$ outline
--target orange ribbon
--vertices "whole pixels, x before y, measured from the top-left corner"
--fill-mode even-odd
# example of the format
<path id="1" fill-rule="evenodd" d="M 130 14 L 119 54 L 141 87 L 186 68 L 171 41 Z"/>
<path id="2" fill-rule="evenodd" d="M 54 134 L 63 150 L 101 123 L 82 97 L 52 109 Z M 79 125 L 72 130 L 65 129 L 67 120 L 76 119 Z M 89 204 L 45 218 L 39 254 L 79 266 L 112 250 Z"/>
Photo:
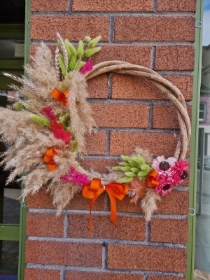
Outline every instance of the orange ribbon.
<path id="1" fill-rule="evenodd" d="M 51 171 L 55 170 L 57 168 L 57 164 L 56 163 L 53 159 L 54 156 L 57 155 L 57 154 L 54 149 L 53 147 L 48 149 L 47 150 L 44 156 L 44 162 L 48 163 L 48 170 Z"/>
<path id="2" fill-rule="evenodd" d="M 116 224 L 116 199 L 121 200 L 125 197 L 124 196 L 128 193 L 128 187 L 123 184 L 115 182 L 112 182 L 105 186 L 104 187 L 101 183 L 101 179 L 97 178 L 93 178 L 91 183 L 83 187 L 82 191 L 82 195 L 86 198 L 90 199 L 90 211 L 89 228 L 91 232 L 92 230 L 92 221 L 91 212 L 95 201 L 101 193 L 102 194 L 105 190 L 108 194 L 110 199 L 110 206 L 111 210 L 110 217 L 113 224 Z"/>
<path id="3" fill-rule="evenodd" d="M 69 89 L 63 92 L 62 92 L 55 88 L 51 93 L 51 96 L 59 102 L 64 104 L 66 107 L 68 104 L 67 97 L 70 92 L 70 90 Z"/>
<path id="4" fill-rule="evenodd" d="M 158 173 L 156 170 L 152 170 L 148 175 L 146 181 L 146 183 L 148 187 L 155 187 L 159 185 L 159 183 L 156 179 L 159 174 Z"/>

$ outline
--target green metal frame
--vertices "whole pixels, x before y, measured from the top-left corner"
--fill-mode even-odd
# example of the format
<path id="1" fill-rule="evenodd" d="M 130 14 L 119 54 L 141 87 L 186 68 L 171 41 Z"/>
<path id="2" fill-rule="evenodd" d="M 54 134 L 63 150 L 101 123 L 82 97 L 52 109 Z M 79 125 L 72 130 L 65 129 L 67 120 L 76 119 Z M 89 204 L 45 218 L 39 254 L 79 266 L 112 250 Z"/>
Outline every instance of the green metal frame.
<path id="1" fill-rule="evenodd" d="M 193 76 L 194 76 L 193 83 L 193 100 L 191 103 L 193 109 L 192 122 L 192 135 L 190 149 L 190 204 L 190 208 L 196 209 L 196 199 L 197 177 L 197 162 L 198 140 L 199 114 L 200 91 L 201 77 L 202 48 L 202 28 L 196 28 L 195 41 L 195 60 Z M 195 278 L 193 277 L 194 271 L 195 247 L 195 235 L 196 219 L 196 215 L 189 215 L 189 240 L 187 245 L 188 253 L 188 269 L 186 275 L 187 280 L 191 280 Z M 197 0 L 196 19 L 196 21 L 202 22 L 203 16 L 203 12 L 204 0 Z"/>
<path id="2" fill-rule="evenodd" d="M 20 238 L 19 239 L 19 257 L 18 276 L 18 280 L 24 280 L 25 262 L 25 252 L 26 232 L 26 215 L 28 210 L 26 206 L 22 204 L 20 214 L 20 230 L 19 234 Z M 24 54 L 24 64 L 25 64 L 29 63 L 30 43 L 31 45 L 30 32 L 30 28 L 31 10 L 31 0 L 25 0 L 26 5 L 25 6 L 25 33 Z M 21 188 L 24 188 L 23 184 Z"/>

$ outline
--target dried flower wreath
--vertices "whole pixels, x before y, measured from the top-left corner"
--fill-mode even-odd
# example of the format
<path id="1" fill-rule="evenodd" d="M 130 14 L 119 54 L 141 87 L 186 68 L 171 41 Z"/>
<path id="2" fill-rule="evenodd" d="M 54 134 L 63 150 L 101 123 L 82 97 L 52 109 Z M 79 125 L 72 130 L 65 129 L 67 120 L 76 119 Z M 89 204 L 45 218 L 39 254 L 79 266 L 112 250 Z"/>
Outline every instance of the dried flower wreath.
<path id="1" fill-rule="evenodd" d="M 25 185 L 22 195 L 23 199 L 29 194 L 35 194 L 43 185 L 52 196 L 59 213 L 69 202 L 78 191 L 82 190 L 82 195 L 90 200 L 90 212 L 92 209 L 94 202 L 101 193 L 106 191 L 110 199 L 112 223 L 116 223 L 116 199 L 122 200 L 127 193 L 131 198 L 130 202 L 136 202 L 141 198 L 141 206 L 146 215 L 146 220 L 150 220 L 152 212 L 157 209 L 156 202 L 161 197 L 171 192 L 174 186 L 179 185 L 188 175 L 189 165 L 185 158 L 190 138 L 190 122 L 183 95 L 175 86 L 155 72 L 145 67 L 119 61 L 109 61 L 98 64 L 93 67 L 90 57 L 101 49 L 97 45 L 101 37 L 99 36 L 93 39 L 88 36 L 81 40 L 76 48 L 67 39 L 63 40 L 58 33 L 58 43 L 54 57 L 49 48 L 43 43 L 38 47 L 30 65 L 24 66 L 29 78 L 19 77 L 4 73 L 8 77 L 19 82 L 22 88 L 12 84 L 12 88 L 20 92 L 28 98 L 27 100 L 19 100 L 14 105 L 12 110 L 5 108 L 0 108 L 0 131 L 3 141 L 7 144 L 8 148 L 4 154 L 1 163 L 6 170 L 12 170 L 7 182 L 8 183 L 15 179 L 17 175 L 21 175 L 21 180 Z M 144 77 L 160 89 L 174 105 L 177 111 L 180 130 L 180 136 L 174 156 L 167 159 L 162 155 L 153 160 L 148 151 L 137 148 L 132 156 L 121 156 L 122 161 L 107 174 L 101 174 L 83 169 L 78 161 L 78 155 L 85 151 L 85 133 L 91 133 L 95 124 L 91 114 L 91 110 L 86 100 L 88 96 L 87 91 L 86 81 L 99 75 L 110 71 Z"/>

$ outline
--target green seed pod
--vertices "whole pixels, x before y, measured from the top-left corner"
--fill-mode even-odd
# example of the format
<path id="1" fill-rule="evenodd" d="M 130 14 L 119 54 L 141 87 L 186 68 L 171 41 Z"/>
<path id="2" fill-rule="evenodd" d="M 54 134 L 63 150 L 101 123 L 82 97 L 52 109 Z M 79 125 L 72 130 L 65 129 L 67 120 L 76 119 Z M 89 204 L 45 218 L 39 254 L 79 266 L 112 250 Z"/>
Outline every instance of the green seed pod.
<path id="1" fill-rule="evenodd" d="M 130 170 L 130 166 L 126 166 L 128 167 L 120 167 L 120 170 L 124 172 L 129 172 Z"/>
<path id="2" fill-rule="evenodd" d="M 44 126 L 48 126 L 49 128 L 50 124 L 50 121 L 47 119 L 34 114 L 31 114 L 30 116 L 32 120 L 36 122 L 36 123 Z"/>
<path id="3" fill-rule="evenodd" d="M 136 175 L 132 172 L 125 172 L 125 175 L 128 177 L 134 177 Z"/>
<path id="4" fill-rule="evenodd" d="M 76 57 L 74 56 L 72 56 L 69 66 L 69 70 L 74 70 L 74 68 L 76 64 Z"/>
<path id="5" fill-rule="evenodd" d="M 84 44 L 82 40 L 80 40 L 78 45 L 77 54 L 80 58 L 83 56 L 84 52 Z"/>
<path id="6" fill-rule="evenodd" d="M 77 52 L 75 48 L 72 43 L 68 42 L 68 46 L 72 55 L 75 56 L 77 56 Z"/>
<path id="7" fill-rule="evenodd" d="M 71 52 L 69 45 L 69 43 L 68 39 L 65 39 L 64 42 L 66 50 L 68 57 L 69 62 L 70 60 L 72 55 Z"/>
<path id="8" fill-rule="evenodd" d="M 85 50 L 85 55 L 86 57 L 90 57 L 94 54 L 100 51 L 101 49 L 101 47 L 96 47 L 94 48 Z"/>
<path id="9" fill-rule="evenodd" d="M 89 42 L 88 47 L 91 48 L 95 47 L 100 40 L 101 38 L 101 36 L 97 36 L 97 37 L 93 39 Z"/>
<path id="10" fill-rule="evenodd" d="M 91 41 L 91 37 L 87 36 L 86 36 L 83 41 L 86 43 L 89 43 Z"/>
<path id="11" fill-rule="evenodd" d="M 120 178 L 118 181 L 118 182 L 123 183 L 130 183 L 133 179 L 133 177 L 122 177 L 124 178 Z"/>
<path id="12" fill-rule="evenodd" d="M 120 166 L 116 166 L 112 168 L 114 171 L 121 171 L 121 167 Z"/>
<path id="13" fill-rule="evenodd" d="M 121 155 L 122 160 L 127 161 L 131 160 L 130 159 L 130 157 L 128 156 Z"/>
<path id="14" fill-rule="evenodd" d="M 75 64 L 74 70 L 80 70 L 81 68 L 82 67 L 87 63 L 83 61 L 77 61 L 76 66 Z"/>
<path id="15" fill-rule="evenodd" d="M 137 173 L 139 172 L 139 169 L 134 167 L 130 169 L 132 172 Z"/>
<path id="16" fill-rule="evenodd" d="M 64 77 L 66 76 L 66 72 L 67 72 L 64 61 L 63 55 L 60 54 L 59 57 L 59 63 L 62 73 Z"/>

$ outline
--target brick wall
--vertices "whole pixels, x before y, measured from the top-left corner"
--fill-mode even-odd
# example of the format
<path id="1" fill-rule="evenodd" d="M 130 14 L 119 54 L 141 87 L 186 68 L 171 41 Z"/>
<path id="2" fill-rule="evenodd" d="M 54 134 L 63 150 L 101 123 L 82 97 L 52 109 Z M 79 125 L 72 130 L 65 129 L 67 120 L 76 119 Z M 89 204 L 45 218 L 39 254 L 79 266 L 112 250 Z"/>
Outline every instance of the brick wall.
<path id="1" fill-rule="evenodd" d="M 176 280 L 185 279 L 184 274 L 187 268 L 187 255 L 186 246 L 188 231 L 187 215 L 188 211 L 188 192 L 187 184 L 176 188 L 173 193 L 162 199 L 150 223 L 146 223 L 139 205 L 130 205 L 128 198 L 117 204 L 118 217 L 116 226 L 112 225 L 109 219 L 109 207 L 107 197 L 102 195 L 96 201 L 93 214 L 93 233 L 88 232 L 88 212 L 89 202 L 78 195 L 61 215 L 57 217 L 50 196 L 43 190 L 28 199 L 27 231 L 25 280 L 99 280 Z M 195 28 L 194 14 L 196 5 L 195 0 L 93 0 L 32 0 L 31 36 L 32 42 L 31 53 L 42 39 L 53 48 L 56 31 L 69 40 L 75 42 L 87 35 L 92 37 L 102 34 L 102 51 L 95 56 L 95 63 L 107 60 L 123 60 L 152 68 L 179 87 L 189 101 L 192 97 L 192 73 L 194 64 L 194 51 L 193 47 Z M 104 171 L 106 166 L 114 166 L 120 154 L 131 154 L 136 146 L 149 149 L 154 155 L 173 155 L 177 139 L 176 133 L 178 128 L 176 115 L 173 108 L 160 92 L 144 80 L 134 77 L 111 74 L 98 77 L 88 83 L 91 104 L 99 129 L 98 133 L 87 138 L 87 155 L 81 163 L 87 168 L 91 166 L 100 171 Z"/>

